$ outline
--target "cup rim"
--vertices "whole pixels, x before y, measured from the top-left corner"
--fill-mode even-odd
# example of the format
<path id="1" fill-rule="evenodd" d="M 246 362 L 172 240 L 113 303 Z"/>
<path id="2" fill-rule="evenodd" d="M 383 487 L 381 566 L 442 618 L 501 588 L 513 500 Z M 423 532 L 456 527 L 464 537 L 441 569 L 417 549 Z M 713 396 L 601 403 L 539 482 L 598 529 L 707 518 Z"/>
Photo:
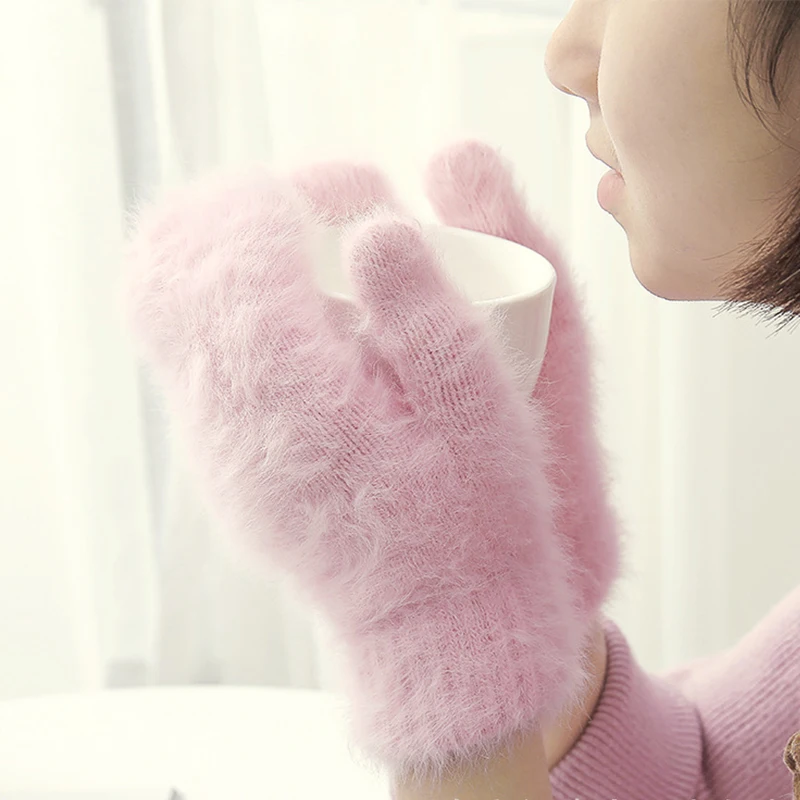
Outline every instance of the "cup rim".
<path id="1" fill-rule="evenodd" d="M 494 298 L 472 301 L 473 305 L 478 307 L 489 306 L 507 306 L 511 304 L 529 300 L 541 296 L 545 296 L 554 286 L 557 280 L 557 274 L 551 263 L 540 253 L 517 242 L 490 234 L 465 228 L 441 224 L 434 222 L 419 223 L 426 234 L 432 234 L 434 238 L 442 235 L 451 237 L 493 239 L 503 243 L 504 248 L 521 249 L 527 253 L 540 259 L 547 274 L 547 279 L 539 286 L 530 290 Z M 342 292 L 319 287 L 326 297 L 342 301 L 348 303 L 352 302 L 352 297 Z M 326 228 L 317 232 L 323 235 L 337 236 L 336 228 Z"/>
<path id="2" fill-rule="evenodd" d="M 544 295 L 553 287 L 557 279 L 557 275 L 551 263 L 540 253 L 517 242 L 480 231 L 433 223 L 424 223 L 422 227 L 436 233 L 445 231 L 447 235 L 459 236 L 463 238 L 487 238 L 502 242 L 504 247 L 524 250 L 526 254 L 535 256 L 542 261 L 548 274 L 548 278 L 540 287 L 510 295 L 506 295 L 495 298 L 475 301 L 471 304 L 479 307 L 489 305 L 493 306 L 506 305 L 512 302 L 518 302 Z"/>

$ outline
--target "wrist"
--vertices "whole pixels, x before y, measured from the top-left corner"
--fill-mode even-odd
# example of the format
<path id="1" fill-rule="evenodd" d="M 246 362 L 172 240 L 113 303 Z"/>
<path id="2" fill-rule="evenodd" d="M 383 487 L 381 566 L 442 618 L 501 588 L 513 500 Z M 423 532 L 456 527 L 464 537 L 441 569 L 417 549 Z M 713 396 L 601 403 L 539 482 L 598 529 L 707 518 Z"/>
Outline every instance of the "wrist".
<path id="1" fill-rule="evenodd" d="M 392 800 L 508 800 L 551 800 L 552 796 L 542 737 L 540 732 L 535 729 L 528 733 L 516 733 L 507 744 L 485 760 L 463 762 L 453 766 L 446 779 L 433 781 L 410 781 L 392 776 Z"/>
<path id="2" fill-rule="evenodd" d="M 578 741 L 589 722 L 602 694 L 607 668 L 607 644 L 601 617 L 597 616 L 591 626 L 587 646 L 587 661 L 589 678 L 584 691 L 574 704 L 557 720 L 543 730 L 543 740 L 548 767 L 551 771 L 567 754 Z"/>

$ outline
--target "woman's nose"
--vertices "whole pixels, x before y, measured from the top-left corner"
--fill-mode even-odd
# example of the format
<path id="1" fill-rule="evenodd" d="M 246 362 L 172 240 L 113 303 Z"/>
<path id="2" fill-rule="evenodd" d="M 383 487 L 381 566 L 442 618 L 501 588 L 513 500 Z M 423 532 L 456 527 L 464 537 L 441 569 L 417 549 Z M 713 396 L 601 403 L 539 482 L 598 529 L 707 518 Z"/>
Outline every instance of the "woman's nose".
<path id="1" fill-rule="evenodd" d="M 569 12 L 553 33 L 546 48 L 544 62 L 545 73 L 552 84 L 562 92 L 585 99 L 590 102 L 597 102 L 597 75 L 602 44 L 606 0 L 574 0 Z"/>

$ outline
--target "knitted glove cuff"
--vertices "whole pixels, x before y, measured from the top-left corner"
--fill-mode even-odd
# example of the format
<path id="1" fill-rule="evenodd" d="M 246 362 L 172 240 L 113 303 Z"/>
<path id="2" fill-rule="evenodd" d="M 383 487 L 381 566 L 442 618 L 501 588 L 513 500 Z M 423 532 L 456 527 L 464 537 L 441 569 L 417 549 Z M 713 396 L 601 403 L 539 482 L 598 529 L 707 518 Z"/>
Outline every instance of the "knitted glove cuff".
<path id="1" fill-rule="evenodd" d="M 342 637 L 351 660 L 344 676 L 351 701 L 353 740 L 369 758 L 392 767 L 394 774 L 405 779 L 439 779 L 460 763 L 480 764 L 500 749 L 513 735 L 540 727 L 544 719 L 553 719 L 585 689 L 588 672 L 563 656 L 575 651 L 574 641 L 583 635 L 580 630 L 546 628 L 541 625 L 541 599 L 523 585 L 509 583 L 465 596 L 450 593 L 433 607 L 429 604 L 408 608 L 366 630 L 344 632 Z M 563 597 L 553 596 L 554 608 L 567 601 Z M 548 641 L 559 634 L 565 641 Z"/>

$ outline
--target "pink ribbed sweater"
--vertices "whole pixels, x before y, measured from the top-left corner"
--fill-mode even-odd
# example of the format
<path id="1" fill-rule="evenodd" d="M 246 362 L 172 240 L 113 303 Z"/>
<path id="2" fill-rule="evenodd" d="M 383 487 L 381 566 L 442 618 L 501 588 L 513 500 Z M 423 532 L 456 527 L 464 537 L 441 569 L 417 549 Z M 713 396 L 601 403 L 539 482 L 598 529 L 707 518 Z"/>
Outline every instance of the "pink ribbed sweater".
<path id="1" fill-rule="evenodd" d="M 731 649 L 660 675 L 648 674 L 638 665 L 622 632 L 612 621 L 605 622 L 608 657 L 606 681 L 594 715 L 575 746 L 550 773 L 554 800 L 778 800 L 792 797 L 792 777 L 782 759 L 787 740 L 800 728 L 800 587 L 771 610 L 769 614 Z"/>

